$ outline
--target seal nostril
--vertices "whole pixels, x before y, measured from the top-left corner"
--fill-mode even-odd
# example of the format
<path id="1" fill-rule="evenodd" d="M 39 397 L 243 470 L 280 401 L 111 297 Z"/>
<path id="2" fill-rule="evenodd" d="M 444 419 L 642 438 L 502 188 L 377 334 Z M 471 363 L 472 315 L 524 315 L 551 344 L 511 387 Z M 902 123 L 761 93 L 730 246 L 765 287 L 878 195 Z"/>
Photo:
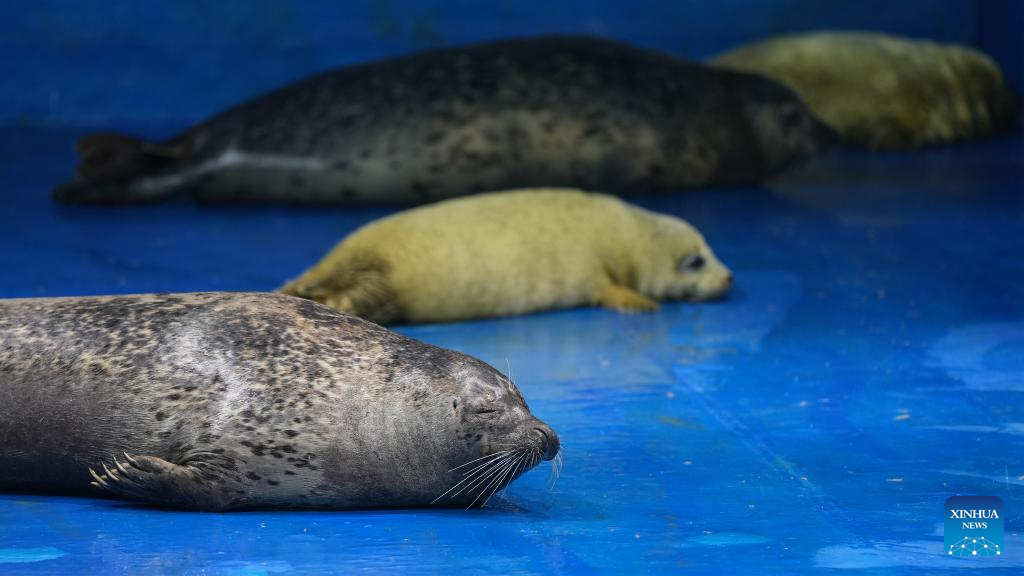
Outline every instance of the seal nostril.
<path id="1" fill-rule="evenodd" d="M 551 430 L 540 427 L 534 427 L 533 430 L 541 434 L 544 440 L 542 452 L 542 457 L 546 460 L 551 460 L 560 451 L 560 443 L 558 438 Z"/>

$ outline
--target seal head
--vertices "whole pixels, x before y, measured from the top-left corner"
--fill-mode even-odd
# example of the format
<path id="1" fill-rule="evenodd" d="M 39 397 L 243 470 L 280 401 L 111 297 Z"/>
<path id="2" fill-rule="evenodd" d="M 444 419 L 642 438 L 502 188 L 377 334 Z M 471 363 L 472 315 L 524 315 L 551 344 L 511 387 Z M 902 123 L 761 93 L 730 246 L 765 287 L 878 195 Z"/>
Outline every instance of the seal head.
<path id="1" fill-rule="evenodd" d="M 685 221 L 661 214 L 647 213 L 651 220 L 651 225 L 646 228 L 651 235 L 650 244 L 661 249 L 646 251 L 643 259 L 638 260 L 644 268 L 639 275 L 641 279 L 638 291 L 656 300 L 673 300 L 704 301 L 719 298 L 728 292 L 733 282 L 733 274 L 716 256 L 699 231 Z"/>
<path id="2" fill-rule="evenodd" d="M 743 110 L 749 121 L 752 138 L 758 151 L 756 157 L 762 158 L 764 172 L 772 175 L 785 171 L 801 160 L 818 154 L 840 142 L 837 132 L 818 118 L 796 93 L 784 86 L 768 79 L 752 75 L 742 78 L 748 85 L 746 90 L 738 91 Z"/>
<path id="3" fill-rule="evenodd" d="M 449 461 L 462 460 L 459 464 L 438 474 L 446 479 L 448 486 L 439 492 L 433 503 L 469 506 L 486 503 L 489 497 L 544 460 L 553 460 L 560 450 L 560 441 L 557 435 L 549 426 L 532 415 L 523 397 L 510 379 L 480 361 L 468 357 L 453 374 L 452 381 L 456 386 L 448 404 L 444 405 L 457 422 L 454 437 L 458 439 L 458 449 L 450 456 Z"/>

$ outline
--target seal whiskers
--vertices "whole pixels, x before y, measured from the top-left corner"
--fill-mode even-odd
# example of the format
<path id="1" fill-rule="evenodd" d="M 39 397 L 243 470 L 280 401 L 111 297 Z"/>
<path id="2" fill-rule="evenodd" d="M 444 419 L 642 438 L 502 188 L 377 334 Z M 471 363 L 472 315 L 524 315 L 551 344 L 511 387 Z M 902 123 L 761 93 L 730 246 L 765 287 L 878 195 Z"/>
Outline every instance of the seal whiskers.
<path id="1" fill-rule="evenodd" d="M 435 503 L 456 488 L 464 483 L 480 476 L 488 471 L 490 467 L 499 463 L 507 458 L 511 457 L 512 450 L 506 450 L 501 452 L 482 457 L 490 459 L 462 474 L 463 478 L 445 492 L 433 500 L 431 504 Z M 461 466 L 451 469 L 450 472 L 483 458 L 478 458 Z M 453 498 L 463 491 L 468 485 L 456 493 L 450 496 Z"/>
<path id="2" fill-rule="evenodd" d="M 481 506 L 485 505 L 487 500 L 501 487 L 503 481 L 511 470 L 517 468 L 522 461 L 522 456 L 505 465 L 499 472 L 477 495 L 467 508 L 468 509 L 473 507 L 483 494 L 493 487 L 488 497 L 484 501 Z"/>
<path id="3" fill-rule="evenodd" d="M 563 453 L 564 449 L 560 449 L 558 453 L 552 461 L 551 466 L 551 472 L 549 477 L 548 490 L 552 491 L 560 476 L 564 464 Z"/>
<path id="4" fill-rule="evenodd" d="M 501 482 L 498 483 L 481 505 L 482 507 L 486 505 L 489 500 L 498 492 L 505 489 L 517 476 L 519 473 L 521 468 L 526 461 L 526 454 L 524 453 L 518 460 L 515 466 L 511 471 L 511 474 L 507 476 L 507 481 L 505 477 L 503 477 Z"/>

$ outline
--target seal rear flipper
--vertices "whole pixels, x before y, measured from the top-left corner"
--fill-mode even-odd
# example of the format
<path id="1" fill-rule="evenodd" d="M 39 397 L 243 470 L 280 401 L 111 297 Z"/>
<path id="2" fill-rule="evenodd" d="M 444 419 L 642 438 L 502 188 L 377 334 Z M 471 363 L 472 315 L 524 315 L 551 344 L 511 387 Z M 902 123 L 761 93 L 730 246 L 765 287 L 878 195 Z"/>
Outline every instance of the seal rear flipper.
<path id="1" fill-rule="evenodd" d="M 97 469 L 90 468 L 94 486 L 114 495 L 129 499 L 143 501 L 162 506 L 202 511 L 220 511 L 239 507 L 244 504 L 243 495 L 247 493 L 240 482 L 219 474 L 213 466 L 194 467 L 190 465 L 178 465 L 154 456 L 130 456 L 124 453 L 123 458 L 112 457 L 112 464 L 101 463 Z"/>
<path id="2" fill-rule="evenodd" d="M 318 267 L 282 287 L 278 291 L 285 294 L 316 301 L 343 312 L 354 315 L 378 324 L 384 324 L 397 320 L 400 315 L 395 292 L 387 278 L 390 267 L 383 259 L 373 255 L 360 255 L 333 266 L 325 271 Z"/>
<path id="3" fill-rule="evenodd" d="M 99 133 L 86 136 L 77 141 L 75 147 L 81 159 L 81 163 L 76 170 L 77 175 L 82 181 L 97 182 L 126 181 L 157 172 L 180 160 L 184 154 L 184 148 L 179 145 L 169 145 L 150 142 L 137 138 L 119 134 Z"/>
<path id="4" fill-rule="evenodd" d="M 136 181 L 148 177 L 155 176 L 170 169 L 184 157 L 184 146 L 155 143 L 124 135 L 101 133 L 83 137 L 76 144 L 76 149 L 82 161 L 76 169 L 77 180 L 58 187 L 51 193 L 55 201 L 67 203 L 124 203 L 145 202 L 160 199 L 170 194 L 175 188 L 168 186 L 146 186 L 136 185 Z"/>
<path id="5" fill-rule="evenodd" d="M 130 183 L 121 184 L 117 183 L 91 183 L 79 181 L 73 181 L 60 185 L 50 193 L 54 201 L 69 204 L 137 204 L 153 202 L 168 198 L 177 189 L 172 187 L 147 187 L 135 186 Z"/>

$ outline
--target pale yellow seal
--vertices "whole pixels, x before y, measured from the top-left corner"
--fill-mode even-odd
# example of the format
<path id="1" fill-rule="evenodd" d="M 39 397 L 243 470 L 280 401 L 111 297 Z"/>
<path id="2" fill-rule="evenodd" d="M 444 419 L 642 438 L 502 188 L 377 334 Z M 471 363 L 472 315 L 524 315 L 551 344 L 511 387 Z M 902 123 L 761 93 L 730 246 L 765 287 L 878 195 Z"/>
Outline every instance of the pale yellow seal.
<path id="1" fill-rule="evenodd" d="M 1004 84 L 1001 70 L 987 55 L 968 47 L 905 39 L 876 33 L 819 32 L 776 37 L 737 48 L 718 56 L 713 62 L 716 66 L 747 72 L 759 73 L 785 84 L 799 94 L 819 118 L 839 131 L 845 143 L 872 148 L 911 148 L 929 144 L 981 139 L 1012 127 L 1017 119 L 1017 98 Z"/>
<path id="2" fill-rule="evenodd" d="M 717 259 L 699 231 L 681 219 L 644 210 L 613 197 L 568 189 L 537 189 L 493 193 L 451 200 L 402 212 L 366 225 L 342 241 L 315 266 L 280 290 L 285 293 L 311 299 L 379 323 L 398 322 L 423 323 L 520 314 L 549 309 L 596 305 L 623 311 L 653 310 L 662 299 L 704 300 L 720 296 L 731 287 L 732 273 Z"/>

